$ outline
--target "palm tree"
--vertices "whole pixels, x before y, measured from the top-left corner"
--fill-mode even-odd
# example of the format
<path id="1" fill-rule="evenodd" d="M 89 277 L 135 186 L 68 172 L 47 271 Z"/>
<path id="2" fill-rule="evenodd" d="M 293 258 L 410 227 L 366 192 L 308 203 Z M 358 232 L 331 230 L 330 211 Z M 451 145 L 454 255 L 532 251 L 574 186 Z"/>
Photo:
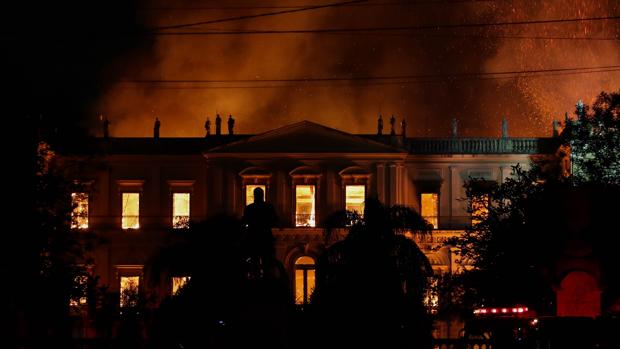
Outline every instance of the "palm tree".
<path id="1" fill-rule="evenodd" d="M 398 347 L 417 342 L 421 347 L 429 343 L 431 327 L 423 301 L 428 276 L 432 275 L 430 263 L 411 237 L 426 235 L 430 226 L 417 212 L 402 206 L 384 207 L 377 199 L 367 199 L 364 214 L 355 221 L 345 239 L 331 245 L 319 259 L 317 265 L 317 283 L 312 302 L 320 323 L 321 333 L 325 333 L 333 345 L 353 346 L 375 342 L 385 347 Z"/>

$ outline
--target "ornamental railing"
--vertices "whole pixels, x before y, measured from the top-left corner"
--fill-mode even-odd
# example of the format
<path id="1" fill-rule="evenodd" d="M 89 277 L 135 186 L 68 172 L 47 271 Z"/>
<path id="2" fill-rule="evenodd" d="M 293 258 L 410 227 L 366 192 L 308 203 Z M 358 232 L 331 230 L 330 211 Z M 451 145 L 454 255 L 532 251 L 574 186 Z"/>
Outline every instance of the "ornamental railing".
<path id="1" fill-rule="evenodd" d="M 410 152 L 414 154 L 527 154 L 548 153 L 554 151 L 553 147 L 556 142 L 554 138 L 466 138 L 413 138 L 408 140 Z"/>

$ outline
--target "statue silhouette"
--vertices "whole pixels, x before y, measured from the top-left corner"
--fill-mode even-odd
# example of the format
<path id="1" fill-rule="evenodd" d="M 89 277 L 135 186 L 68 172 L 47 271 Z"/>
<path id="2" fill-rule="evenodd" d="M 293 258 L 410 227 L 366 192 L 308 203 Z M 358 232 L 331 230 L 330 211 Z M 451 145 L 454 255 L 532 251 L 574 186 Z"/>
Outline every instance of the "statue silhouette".
<path id="1" fill-rule="evenodd" d="M 273 205 L 264 201 L 264 193 L 262 188 L 258 187 L 253 190 L 254 198 L 254 202 L 245 207 L 243 218 L 243 223 L 246 230 L 245 245 L 246 252 L 251 256 L 256 256 L 266 258 L 275 257 L 274 242 L 274 238 L 271 229 L 276 225 L 278 218 Z"/>
<path id="2" fill-rule="evenodd" d="M 458 122 L 456 118 L 453 118 L 452 121 L 452 137 L 457 137 L 458 133 Z"/>
<path id="3" fill-rule="evenodd" d="M 222 120 L 219 114 L 217 114 L 216 117 L 215 122 L 216 130 L 216 134 L 217 136 L 221 135 L 221 126 Z"/>
<path id="4" fill-rule="evenodd" d="M 110 138 L 109 137 L 109 126 L 111 123 L 106 116 L 105 119 L 103 121 L 103 137 L 106 139 Z"/>
<path id="5" fill-rule="evenodd" d="M 154 125 L 154 137 L 155 139 L 159 139 L 160 133 L 160 128 L 161 124 L 158 118 L 156 117 Z"/>
<path id="6" fill-rule="evenodd" d="M 227 121 L 228 127 L 228 131 L 229 135 L 233 135 L 233 130 L 235 122 L 235 120 L 231 117 L 233 116 L 229 114 L 228 123 Z"/>
<path id="7" fill-rule="evenodd" d="M 206 133 L 206 137 L 211 135 L 211 123 L 209 118 L 207 118 L 204 125 Z"/>

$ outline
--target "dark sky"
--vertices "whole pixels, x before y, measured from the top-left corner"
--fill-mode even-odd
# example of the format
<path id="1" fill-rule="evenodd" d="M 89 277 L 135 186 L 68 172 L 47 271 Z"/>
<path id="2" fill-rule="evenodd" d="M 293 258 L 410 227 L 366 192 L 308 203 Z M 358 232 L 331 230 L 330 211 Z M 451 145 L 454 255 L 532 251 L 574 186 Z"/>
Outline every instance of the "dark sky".
<path id="1" fill-rule="evenodd" d="M 409 133 L 415 136 L 447 136 L 451 118 L 459 118 L 461 135 L 493 136 L 500 134 L 501 117 L 508 117 L 511 135 L 540 136 L 551 133 L 551 119 L 572 111 L 578 98 L 590 103 L 600 91 L 620 89 L 620 70 L 583 74 L 584 70 L 547 72 L 555 69 L 620 66 L 620 20 L 597 20 L 556 23 L 422 29 L 397 31 L 384 28 L 471 23 L 489 23 L 620 16 L 619 0 L 538 0 L 456 1 L 428 0 L 400 1 L 378 0 L 285 14 L 163 30 L 154 36 L 151 28 L 295 9 L 310 5 L 333 3 L 339 0 L 323 1 L 244 0 L 206 1 L 154 1 L 103 3 L 94 8 L 82 4 L 24 8 L 18 20 L 12 19 L 10 29 L 19 31 L 10 38 L 9 70 L 36 101 L 28 108 L 57 111 L 65 109 L 74 116 L 56 116 L 63 119 L 80 120 L 97 132 L 97 114 L 104 113 L 112 122 L 113 136 L 150 136 L 155 115 L 162 121 L 161 136 L 202 136 L 204 119 L 217 113 L 235 115 L 238 132 L 255 133 L 303 119 L 319 122 L 351 132 L 373 133 L 377 115 L 407 117 Z M 356 32 L 202 35 L 160 35 L 164 33 L 275 30 L 312 30 L 328 28 L 375 28 Z M 139 82 L 135 80 L 256 80 L 244 82 L 191 83 Z M 345 79 L 322 81 L 267 82 L 263 79 Z M 514 78 L 518 74 L 495 75 L 491 72 L 543 71 Z M 404 77 L 409 78 L 360 80 L 367 77 Z"/>

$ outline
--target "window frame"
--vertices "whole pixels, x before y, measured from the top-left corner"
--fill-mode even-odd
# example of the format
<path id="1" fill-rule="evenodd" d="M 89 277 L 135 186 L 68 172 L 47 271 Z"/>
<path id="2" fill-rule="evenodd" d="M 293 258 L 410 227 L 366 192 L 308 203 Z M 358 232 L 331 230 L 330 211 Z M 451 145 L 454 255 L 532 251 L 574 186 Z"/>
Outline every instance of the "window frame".
<path id="1" fill-rule="evenodd" d="M 170 224 L 171 229 L 185 229 L 189 227 L 189 223 L 193 216 L 192 212 L 193 208 L 194 196 L 194 190 L 195 180 L 168 180 L 167 182 L 169 189 L 169 199 L 168 201 L 170 205 L 167 209 L 170 215 L 167 224 Z M 174 194 L 189 194 L 189 210 L 187 224 L 175 226 L 174 203 Z"/>
<path id="2" fill-rule="evenodd" d="M 116 265 L 116 284 L 118 288 L 119 301 L 118 306 L 120 310 L 127 309 L 135 308 L 141 306 L 140 301 L 144 294 L 144 269 L 143 265 Z M 122 284 L 122 277 L 138 277 L 137 298 L 136 304 L 132 305 L 123 305 L 122 302 L 123 295 Z"/>
<path id="3" fill-rule="evenodd" d="M 440 212 L 441 214 L 440 208 L 440 204 L 441 196 L 440 192 L 436 191 L 420 191 L 418 197 L 420 206 L 420 216 L 424 219 L 426 220 L 426 217 L 435 218 L 435 223 L 434 225 L 432 221 L 428 220 L 427 221 L 432 224 L 433 224 L 433 229 L 436 229 L 435 230 L 439 229 L 440 223 Z M 425 194 L 434 194 L 437 196 L 436 203 L 436 216 L 424 216 L 423 211 L 423 195 Z"/>
<path id="4" fill-rule="evenodd" d="M 70 228 L 73 230 L 86 230 L 90 229 L 91 197 L 90 192 L 85 190 L 77 190 L 71 192 L 71 205 L 72 209 L 71 212 L 71 217 Z M 86 213 L 85 217 L 86 223 L 84 227 L 79 224 L 79 219 L 80 217 L 76 215 L 76 211 L 79 207 L 79 205 L 74 207 L 76 203 L 74 195 L 86 195 Z"/>
<path id="5" fill-rule="evenodd" d="M 143 207 L 142 202 L 144 201 L 143 194 L 144 180 L 135 180 L 116 180 L 117 184 L 119 197 L 118 221 L 117 222 L 119 227 L 124 231 L 135 231 L 139 230 L 144 227 L 142 223 Z M 138 203 L 138 228 L 123 228 L 123 193 L 134 193 L 139 194 Z"/>
<path id="6" fill-rule="evenodd" d="M 298 228 L 317 228 L 319 225 L 319 219 L 321 210 L 319 205 L 321 197 L 320 195 L 322 174 L 321 174 L 320 170 L 310 166 L 302 166 L 295 169 L 289 173 L 291 180 L 291 188 L 292 186 L 291 194 L 292 212 L 291 212 L 293 227 Z M 314 226 L 297 226 L 297 185 L 301 186 L 306 185 L 315 186 L 314 195 Z"/>
<path id="7" fill-rule="evenodd" d="M 293 268 L 294 291 L 295 297 L 295 304 L 299 306 L 305 306 L 309 304 L 310 297 L 311 297 L 316 287 L 316 260 L 313 256 L 307 255 L 300 255 L 294 259 Z M 301 301 L 302 302 L 298 302 L 297 294 L 299 286 L 297 282 L 297 271 L 302 271 L 302 285 L 303 295 Z M 314 271 L 314 286 L 312 290 L 309 289 L 308 280 L 308 271 L 310 270 Z M 298 264 L 298 261 L 305 257 L 312 259 L 313 264 Z"/>

